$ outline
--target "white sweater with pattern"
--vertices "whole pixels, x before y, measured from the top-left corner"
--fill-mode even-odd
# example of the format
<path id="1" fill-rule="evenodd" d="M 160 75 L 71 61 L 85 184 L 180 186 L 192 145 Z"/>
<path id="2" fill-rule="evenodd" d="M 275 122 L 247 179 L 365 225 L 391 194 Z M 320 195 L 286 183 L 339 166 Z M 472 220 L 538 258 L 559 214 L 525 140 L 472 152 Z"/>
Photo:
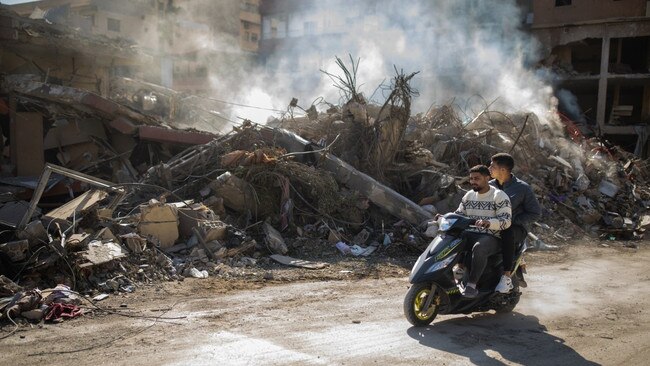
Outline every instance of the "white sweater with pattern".
<path id="1" fill-rule="evenodd" d="M 494 187 L 490 186 L 490 191 L 480 194 L 472 189 L 465 194 L 458 208 L 455 212 L 469 217 L 474 219 L 489 220 L 490 224 L 489 228 L 485 229 L 481 228 L 471 228 L 467 231 L 489 234 L 500 238 L 500 231 L 504 230 L 510 227 L 512 218 L 511 205 L 509 198 L 506 193 Z"/>

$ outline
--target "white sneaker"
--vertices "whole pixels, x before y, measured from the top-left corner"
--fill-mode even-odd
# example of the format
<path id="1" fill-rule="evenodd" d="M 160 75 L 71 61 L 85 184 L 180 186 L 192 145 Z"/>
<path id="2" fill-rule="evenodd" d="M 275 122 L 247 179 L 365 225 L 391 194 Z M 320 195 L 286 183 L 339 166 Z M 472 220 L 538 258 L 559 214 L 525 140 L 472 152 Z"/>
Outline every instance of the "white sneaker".
<path id="1" fill-rule="evenodd" d="M 496 285 L 495 291 L 501 293 L 506 293 L 511 292 L 509 291 L 513 289 L 512 279 L 508 276 L 502 275 L 500 281 L 497 286 Z"/>

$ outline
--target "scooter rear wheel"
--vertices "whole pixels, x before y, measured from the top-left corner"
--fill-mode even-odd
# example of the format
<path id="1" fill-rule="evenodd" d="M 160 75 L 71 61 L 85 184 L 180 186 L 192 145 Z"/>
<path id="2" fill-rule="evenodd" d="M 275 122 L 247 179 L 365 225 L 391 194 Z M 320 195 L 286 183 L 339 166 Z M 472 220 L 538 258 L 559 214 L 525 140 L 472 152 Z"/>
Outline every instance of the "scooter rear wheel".
<path id="1" fill-rule="evenodd" d="M 421 283 L 412 285 L 405 297 L 403 306 L 405 316 L 410 323 L 415 326 L 427 326 L 433 321 L 437 314 L 440 302 L 440 296 L 436 293 L 433 294 L 434 297 L 429 307 L 425 309 L 427 299 L 431 292 L 432 284 Z"/>

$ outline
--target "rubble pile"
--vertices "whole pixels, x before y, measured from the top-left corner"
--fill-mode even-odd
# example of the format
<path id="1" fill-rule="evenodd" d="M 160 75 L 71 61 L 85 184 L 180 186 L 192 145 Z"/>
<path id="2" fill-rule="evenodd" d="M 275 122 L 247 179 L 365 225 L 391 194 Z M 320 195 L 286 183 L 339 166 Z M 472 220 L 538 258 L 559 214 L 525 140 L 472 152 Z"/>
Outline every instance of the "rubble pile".
<path id="1" fill-rule="evenodd" d="M 538 243 L 551 242 L 560 243 L 569 239 L 585 235 L 609 239 L 638 239 L 643 237 L 649 221 L 647 210 L 650 206 L 648 162 L 596 138 L 586 138 L 563 119 L 553 116 L 548 120 L 541 121 L 536 115 L 529 113 L 507 114 L 497 111 L 484 110 L 471 119 L 462 120 L 452 106 L 445 105 L 410 118 L 394 159 L 382 165 L 381 174 L 358 162 L 355 166 L 385 183 L 410 199 L 423 205 L 432 213 L 445 213 L 455 209 L 466 189 L 468 168 L 478 164 L 488 164 L 492 155 L 499 152 L 510 152 L 516 160 L 515 174 L 531 184 L 544 209 L 544 216 L 533 229 L 532 240 Z M 293 130 L 325 146 L 334 142 L 331 150 L 345 154 L 359 146 L 357 141 L 335 142 L 337 136 L 354 130 L 355 119 L 350 115 L 331 107 L 327 112 L 317 115 L 273 121 L 275 126 Z M 367 116 L 372 116 L 377 110 L 370 106 L 366 110 Z"/>
<path id="2" fill-rule="evenodd" d="M 508 114 L 487 109 L 469 116 L 458 112 L 452 104 L 412 116 L 411 99 L 418 94 L 408 84 L 415 75 L 398 72 L 386 90 L 387 99 L 381 106 L 368 102 L 349 79 L 341 87 L 348 100 L 341 106 L 329 104 L 324 112 L 311 105 L 303 118 L 288 114 L 263 126 L 246 121 L 230 129 L 224 127 L 230 123 L 207 98 L 191 97 L 160 86 L 124 78 L 110 79 L 102 95 L 36 74 L 7 74 L 0 81 L 0 111 L 5 147 L 0 164 L 0 275 L 0 314 L 7 318 L 52 319 L 79 315 L 77 293 L 99 300 L 114 292 L 132 292 L 146 283 L 213 276 L 232 277 L 245 276 L 243 268 L 271 262 L 313 269 L 328 266 L 309 254 L 309 247 L 335 247 L 341 254 L 365 257 L 387 250 L 392 254 L 419 253 L 433 234 L 425 225 L 436 214 L 455 210 L 468 187 L 468 169 L 477 164 L 489 164 L 492 154 L 509 151 L 516 160 L 515 174 L 531 184 L 543 207 L 543 217 L 533 226 L 529 239 L 534 248 L 544 249 L 584 235 L 606 239 L 640 239 L 650 224 L 650 174 L 648 163 L 597 138 L 586 139 L 564 119 L 527 113 Z M 300 108 L 295 98 L 288 109 Z"/>

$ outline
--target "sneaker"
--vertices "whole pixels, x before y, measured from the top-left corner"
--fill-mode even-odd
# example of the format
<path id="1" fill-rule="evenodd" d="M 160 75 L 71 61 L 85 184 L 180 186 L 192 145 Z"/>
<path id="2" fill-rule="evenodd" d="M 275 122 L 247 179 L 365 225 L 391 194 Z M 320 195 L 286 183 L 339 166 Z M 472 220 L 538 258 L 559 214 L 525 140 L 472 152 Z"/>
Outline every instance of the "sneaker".
<path id="1" fill-rule="evenodd" d="M 495 291 L 501 293 L 505 293 L 503 294 L 510 292 L 513 288 L 512 280 L 509 276 L 502 275 L 500 281 L 497 286 L 496 285 Z"/>
<path id="2" fill-rule="evenodd" d="M 465 290 L 465 286 L 463 282 L 458 280 L 455 280 L 457 288 L 458 288 L 460 293 L 463 294 Z"/>
<path id="3" fill-rule="evenodd" d="M 463 297 L 470 298 L 474 298 L 478 296 L 479 292 L 476 288 L 468 286 L 465 286 L 463 291 L 461 293 Z"/>

